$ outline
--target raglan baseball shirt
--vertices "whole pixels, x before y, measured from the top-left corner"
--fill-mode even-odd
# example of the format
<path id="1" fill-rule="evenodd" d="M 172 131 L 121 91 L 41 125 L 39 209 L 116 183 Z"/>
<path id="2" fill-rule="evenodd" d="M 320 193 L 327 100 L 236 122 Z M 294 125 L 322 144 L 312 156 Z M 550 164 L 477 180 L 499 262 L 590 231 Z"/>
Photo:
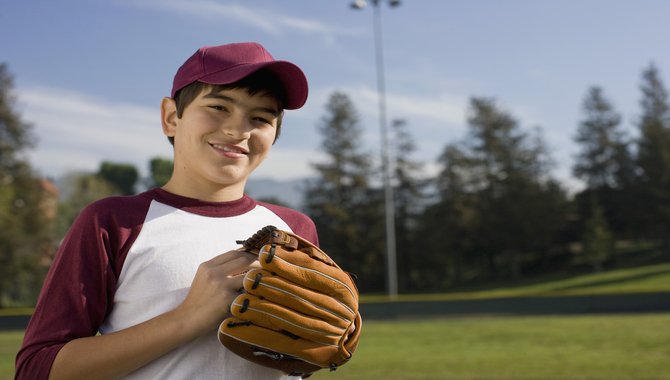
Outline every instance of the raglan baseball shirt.
<path id="1" fill-rule="evenodd" d="M 247 238 L 268 224 L 299 234 L 318 246 L 318 239 L 314 224 L 307 216 L 292 209 L 255 201 L 247 196 L 233 202 L 205 202 L 172 194 L 160 189 L 153 189 L 135 196 L 107 198 L 93 203 L 81 212 L 59 248 L 46 279 L 33 316 L 26 331 L 23 345 L 17 356 L 17 379 L 47 379 L 54 357 L 66 342 L 77 338 L 114 332 L 137 324 L 174 309 L 185 299 L 199 265 L 215 256 L 240 247 L 235 241 Z M 172 351 L 129 375 L 126 379 L 254 379 L 290 379 L 278 371 L 257 365 L 235 355 L 218 342 L 214 326 L 212 332 Z"/>

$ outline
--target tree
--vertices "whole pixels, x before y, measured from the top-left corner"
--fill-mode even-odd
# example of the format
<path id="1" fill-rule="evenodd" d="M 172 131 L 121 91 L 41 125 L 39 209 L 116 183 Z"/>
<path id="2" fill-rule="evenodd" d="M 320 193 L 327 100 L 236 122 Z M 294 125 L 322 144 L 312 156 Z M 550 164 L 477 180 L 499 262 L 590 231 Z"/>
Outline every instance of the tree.
<path id="1" fill-rule="evenodd" d="M 118 189 L 108 181 L 94 173 L 78 172 L 71 172 L 62 177 L 60 183 L 62 198 L 58 206 L 58 223 L 57 228 L 58 236 L 64 236 L 77 216 L 84 207 L 97 200 L 120 193 Z"/>
<path id="2" fill-rule="evenodd" d="M 536 219 L 552 215 L 545 213 L 542 200 L 543 196 L 549 195 L 544 187 L 546 174 L 549 170 L 550 160 L 539 133 L 534 137 L 522 131 L 519 126 L 518 121 L 505 111 L 499 109 L 493 99 L 473 98 L 471 102 L 471 113 L 468 119 L 469 127 L 469 135 L 466 144 L 470 153 L 470 170 L 474 175 L 471 181 L 471 188 L 477 192 L 480 224 L 478 233 L 481 239 L 475 246 L 485 255 L 489 277 L 519 277 L 525 255 L 538 248 L 535 244 L 547 232 L 539 230 L 544 224 Z"/>
<path id="3" fill-rule="evenodd" d="M 117 188 L 122 195 L 131 195 L 135 193 L 135 185 L 139 177 L 138 169 L 131 164 L 115 163 L 104 161 L 101 164 L 97 175 Z"/>
<path id="4" fill-rule="evenodd" d="M 638 209 L 635 195 L 635 164 L 629 147 L 630 143 L 620 127 L 621 117 L 604 95 L 601 87 L 593 86 L 588 91 L 583 103 L 584 118 L 580 123 L 574 139 L 580 148 L 573 171 L 576 177 L 582 179 L 587 185 L 586 189 L 576 196 L 579 213 L 584 221 L 592 212 L 592 203 L 596 202 L 604 214 L 609 225 L 621 236 L 632 235 L 638 224 L 636 215 Z"/>
<path id="5" fill-rule="evenodd" d="M 425 260 L 426 253 L 417 249 L 416 241 L 420 238 L 416 235 L 418 219 L 425 206 L 425 189 L 428 183 L 423 174 L 423 164 L 411 158 L 416 150 L 416 145 L 406 126 L 406 121 L 397 119 L 391 122 L 393 156 L 393 175 L 394 197 L 396 224 L 396 247 L 399 271 L 398 276 L 400 292 L 412 290 L 416 278 L 421 276 L 420 272 L 421 264 Z"/>
<path id="6" fill-rule="evenodd" d="M 446 222 L 441 225 L 437 219 L 431 221 L 433 228 L 441 227 L 441 236 L 452 244 L 444 252 L 454 255 L 455 265 L 462 268 L 465 256 L 476 269 L 468 271 L 489 278 L 520 277 L 525 266 L 535 265 L 545 260 L 556 243 L 557 236 L 565 221 L 566 203 L 565 193 L 554 179 L 547 175 L 552 164 L 539 128 L 531 134 L 522 131 L 517 120 L 496 105 L 495 100 L 484 98 L 473 98 L 471 102 L 467 137 L 461 144 L 449 144 L 440 158 L 442 170 L 437 180 L 440 201 L 431 209 L 439 210 Z M 481 262 L 471 263 L 477 257 Z M 452 219 L 456 214 L 460 219 Z M 455 278 L 462 278 L 459 273 Z"/>
<path id="7" fill-rule="evenodd" d="M 384 285 L 383 260 L 383 234 L 381 226 L 383 219 L 380 213 L 381 205 L 379 194 L 373 191 L 368 183 L 371 173 L 370 157 L 360 149 L 361 132 L 356 111 L 348 96 L 336 91 L 330 97 L 326 107 L 326 114 L 322 117 L 319 129 L 323 135 L 322 150 L 326 155 L 326 161 L 312 164 L 319 176 L 307 186 L 305 203 L 307 212 L 316 223 L 319 234 L 321 247 L 327 252 L 346 270 L 359 274 L 361 291 L 382 290 Z"/>
<path id="8" fill-rule="evenodd" d="M 171 177 L 173 168 L 173 160 L 159 157 L 153 157 L 150 161 L 150 170 L 151 182 L 150 187 L 160 187 L 166 184 Z"/>
<path id="9" fill-rule="evenodd" d="M 477 199 L 476 194 L 467 191 L 468 187 L 470 161 L 460 144 L 453 143 L 447 145 L 438 160 L 442 170 L 433 181 L 438 200 L 425 208 L 419 218 L 416 235 L 422 238 L 416 240 L 417 252 L 421 252 L 420 259 L 416 261 L 417 270 L 410 273 L 410 279 L 414 288 L 420 291 L 438 291 L 468 281 L 466 274 L 472 268 L 477 266 L 473 259 L 473 245 L 478 238 L 474 235 L 479 222 Z"/>
<path id="10" fill-rule="evenodd" d="M 23 153 L 32 146 L 33 137 L 31 131 L 31 125 L 23 121 L 15 109 L 16 98 L 13 94 L 13 80 L 5 64 L 0 64 L 0 307 L 8 305 L 27 305 L 34 302 L 46 268 L 45 261 L 53 250 L 53 221 L 46 202 L 49 196 L 46 190 L 45 182 L 34 173 L 30 165 L 25 159 Z"/>
<path id="11" fill-rule="evenodd" d="M 651 237 L 663 240 L 666 249 L 670 254 L 670 236 L 667 232 L 670 228 L 670 106 L 668 102 L 668 94 L 656 66 L 652 64 L 643 72 L 641 85 L 642 97 L 641 102 L 642 112 L 638 124 L 640 132 L 637 153 L 637 163 L 640 170 L 640 184 L 642 188 L 641 195 L 644 202 L 644 209 L 647 217 L 644 223 Z"/>
<path id="12" fill-rule="evenodd" d="M 592 202 L 592 214 L 586 223 L 582 238 L 582 252 L 585 257 L 593 266 L 595 272 L 598 273 L 602 271 L 603 265 L 613 254 L 614 244 L 614 240 L 604 217 L 603 209 L 596 202 Z"/>
<path id="13" fill-rule="evenodd" d="M 573 171 L 576 177 L 585 181 L 588 187 L 593 188 L 609 187 L 614 188 L 620 185 L 618 174 L 620 170 L 617 159 L 622 151 L 621 147 L 626 145 L 623 133 L 620 129 L 621 116 L 616 112 L 600 87 L 595 86 L 590 88 L 583 104 L 584 118 L 580 124 L 574 139 L 581 149 L 577 156 Z"/>

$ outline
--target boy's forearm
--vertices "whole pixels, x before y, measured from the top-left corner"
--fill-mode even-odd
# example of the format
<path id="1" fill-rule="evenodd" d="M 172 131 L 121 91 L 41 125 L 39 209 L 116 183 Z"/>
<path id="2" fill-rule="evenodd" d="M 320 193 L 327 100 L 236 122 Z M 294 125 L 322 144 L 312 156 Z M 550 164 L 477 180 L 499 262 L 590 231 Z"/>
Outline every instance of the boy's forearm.
<path id="1" fill-rule="evenodd" d="M 115 379 L 126 375 L 178 347 L 196 338 L 200 333 L 190 325 L 185 323 L 188 319 L 183 318 L 179 310 L 174 310 L 132 327 L 114 333 L 76 339 L 66 344 L 56 356 L 50 372 L 49 379 L 80 379 L 84 378 L 107 379 Z"/>
<path id="2" fill-rule="evenodd" d="M 139 368 L 178 347 L 187 343 L 204 334 L 211 333 L 215 337 L 217 325 L 224 319 L 230 304 L 241 287 L 245 272 L 254 267 L 259 267 L 256 257 L 244 252 L 235 250 L 221 254 L 203 263 L 199 267 L 186 299 L 173 310 L 142 323 L 110 334 L 76 339 L 69 342 L 60 350 L 55 359 L 48 379 L 113 379 L 121 377 Z"/>

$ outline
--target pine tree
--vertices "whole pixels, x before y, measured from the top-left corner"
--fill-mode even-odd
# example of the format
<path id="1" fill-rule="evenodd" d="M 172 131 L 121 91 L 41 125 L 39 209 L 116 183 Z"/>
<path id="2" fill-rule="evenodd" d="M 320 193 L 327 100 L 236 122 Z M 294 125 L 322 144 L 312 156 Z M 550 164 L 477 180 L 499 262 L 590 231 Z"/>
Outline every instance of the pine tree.
<path id="1" fill-rule="evenodd" d="M 584 118 L 579 125 L 574 140 L 580 148 L 573 169 L 575 176 L 586 183 L 586 188 L 576 196 L 576 203 L 583 222 L 592 213 L 593 201 L 603 211 L 608 224 L 620 237 L 632 236 L 638 224 L 636 217 L 637 210 L 635 192 L 635 169 L 634 160 L 630 151 L 630 142 L 621 129 L 621 117 L 599 87 L 593 86 L 588 91 L 583 103 Z"/>
<path id="2" fill-rule="evenodd" d="M 589 188 L 597 188 L 608 187 L 615 188 L 620 185 L 618 176 L 619 170 L 617 158 L 621 152 L 621 146 L 625 145 L 623 133 L 620 129 L 621 116 L 614 109 L 608 99 L 604 96 L 603 91 L 600 87 L 591 87 L 583 103 L 584 118 L 580 124 L 574 139 L 581 149 L 578 155 L 573 170 L 576 177 L 585 181 Z"/>
<path id="3" fill-rule="evenodd" d="M 319 176 L 307 186 L 305 201 L 307 212 L 313 219 L 318 229 L 321 247 L 346 270 L 359 274 L 359 286 L 362 291 L 378 291 L 384 289 L 383 241 L 383 218 L 380 212 L 381 208 L 380 193 L 372 188 L 369 182 L 372 173 L 369 155 L 363 152 L 360 145 L 361 135 L 357 113 L 349 97 L 342 93 L 336 92 L 331 95 L 326 107 L 326 114 L 321 120 L 319 129 L 323 136 L 321 149 L 326 156 L 325 162 L 312 163 Z"/>
<path id="4" fill-rule="evenodd" d="M 420 276 L 419 269 L 427 254 L 417 248 L 416 240 L 421 239 L 416 233 L 418 219 L 425 206 L 425 189 L 428 183 L 423 174 L 423 164 L 412 157 L 416 150 L 416 144 L 408 130 L 405 120 L 393 120 L 391 124 L 392 138 L 391 144 L 394 152 L 392 161 L 394 194 L 396 237 L 396 247 L 398 266 L 398 279 L 400 291 L 405 292 L 412 290 L 413 283 L 412 279 Z"/>
<path id="5" fill-rule="evenodd" d="M 658 69 L 652 64 L 643 72 L 641 88 L 642 94 L 641 104 L 642 112 L 638 124 L 640 131 L 637 153 L 637 163 L 640 170 L 640 194 L 645 203 L 642 208 L 646 214 L 645 226 L 650 236 L 663 241 L 666 248 L 670 254 L 670 236 L 668 232 L 670 228 L 670 106 L 668 102 L 668 93 L 661 79 Z"/>
<path id="6" fill-rule="evenodd" d="M 460 284 L 470 279 L 466 274 L 478 271 L 478 255 L 473 254 L 473 246 L 478 237 L 474 235 L 478 229 L 479 221 L 477 197 L 471 192 L 470 177 L 467 172 L 470 167 L 470 159 L 459 144 L 448 144 L 438 159 L 442 171 L 433 180 L 437 194 L 431 196 L 437 199 L 423 211 L 420 217 L 416 234 L 421 237 L 416 240 L 417 251 L 421 253 L 420 258 L 416 262 L 417 270 L 411 272 L 410 282 L 418 291 L 432 291 L 445 289 L 451 286 Z"/>
<path id="7" fill-rule="evenodd" d="M 456 264 L 474 265 L 477 269 L 469 273 L 479 272 L 483 276 L 493 278 L 522 276 L 523 265 L 543 262 L 565 221 L 565 193 L 549 174 L 551 162 L 539 128 L 532 133 L 522 131 L 517 120 L 508 113 L 498 107 L 494 100 L 485 98 L 472 98 L 471 104 L 468 135 L 462 143 L 449 145 L 441 157 L 442 171 L 438 180 L 441 201 L 432 209 L 440 210 L 452 231 L 443 228 L 442 236 L 456 235 L 447 251 L 457 255 Z M 460 220 L 452 220 L 453 215 L 458 215 Z M 482 261 L 472 263 L 475 257 Z M 465 263 L 466 256 L 471 263 Z"/>

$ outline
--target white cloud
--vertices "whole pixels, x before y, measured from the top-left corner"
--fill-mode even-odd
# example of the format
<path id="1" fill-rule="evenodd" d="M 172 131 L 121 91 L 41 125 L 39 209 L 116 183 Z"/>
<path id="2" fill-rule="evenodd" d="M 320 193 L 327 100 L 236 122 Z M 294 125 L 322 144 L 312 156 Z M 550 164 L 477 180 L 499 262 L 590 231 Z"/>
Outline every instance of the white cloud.
<path id="1" fill-rule="evenodd" d="M 468 98 L 446 93 L 386 93 L 386 106 L 388 118 L 395 118 L 428 120 L 435 125 L 441 125 L 445 123 L 464 126 L 467 108 Z M 379 106 L 378 90 L 365 86 L 352 86 L 341 91 L 350 95 L 357 109 L 361 111 L 364 116 L 377 118 Z"/>
<path id="2" fill-rule="evenodd" d="M 227 19 L 252 26 L 271 34 L 278 34 L 280 30 L 279 26 L 273 22 L 273 18 L 261 17 L 258 12 L 249 8 L 235 4 L 223 4 L 212 1 L 151 1 L 131 2 L 139 6 L 148 6 L 155 9 L 182 14 L 189 14 L 200 19 L 216 20 Z"/>
<path id="3" fill-rule="evenodd" d="M 257 28 L 271 35 L 279 35 L 288 30 L 302 33 L 331 35 L 358 35 L 363 31 L 350 28 L 346 29 L 326 24 L 317 20 L 300 18 L 280 13 L 277 9 L 265 10 L 261 8 L 228 3 L 224 4 L 208 0 L 187 1 L 183 0 L 142 0 L 140 1 L 121 1 L 128 6 L 149 8 L 161 11 L 190 15 L 199 19 L 220 21 L 224 19 Z"/>
<path id="4" fill-rule="evenodd" d="M 388 108 L 402 115 L 415 116 L 431 119 L 438 122 L 459 125 L 463 125 L 465 121 L 468 99 L 455 96 L 448 94 L 439 94 L 418 96 L 405 94 L 391 94 L 388 98 Z"/>
<path id="5" fill-rule="evenodd" d="M 34 133 L 37 138 L 37 147 L 28 154 L 32 163 L 45 175 L 53 177 L 59 176 L 70 170 L 96 170 L 102 160 L 132 163 L 144 174 L 150 158 L 156 156 L 171 156 L 171 148 L 161 131 L 158 107 L 152 108 L 120 103 L 115 103 L 67 90 L 42 87 L 19 89 L 19 100 L 24 106 L 24 118 L 34 125 Z"/>

